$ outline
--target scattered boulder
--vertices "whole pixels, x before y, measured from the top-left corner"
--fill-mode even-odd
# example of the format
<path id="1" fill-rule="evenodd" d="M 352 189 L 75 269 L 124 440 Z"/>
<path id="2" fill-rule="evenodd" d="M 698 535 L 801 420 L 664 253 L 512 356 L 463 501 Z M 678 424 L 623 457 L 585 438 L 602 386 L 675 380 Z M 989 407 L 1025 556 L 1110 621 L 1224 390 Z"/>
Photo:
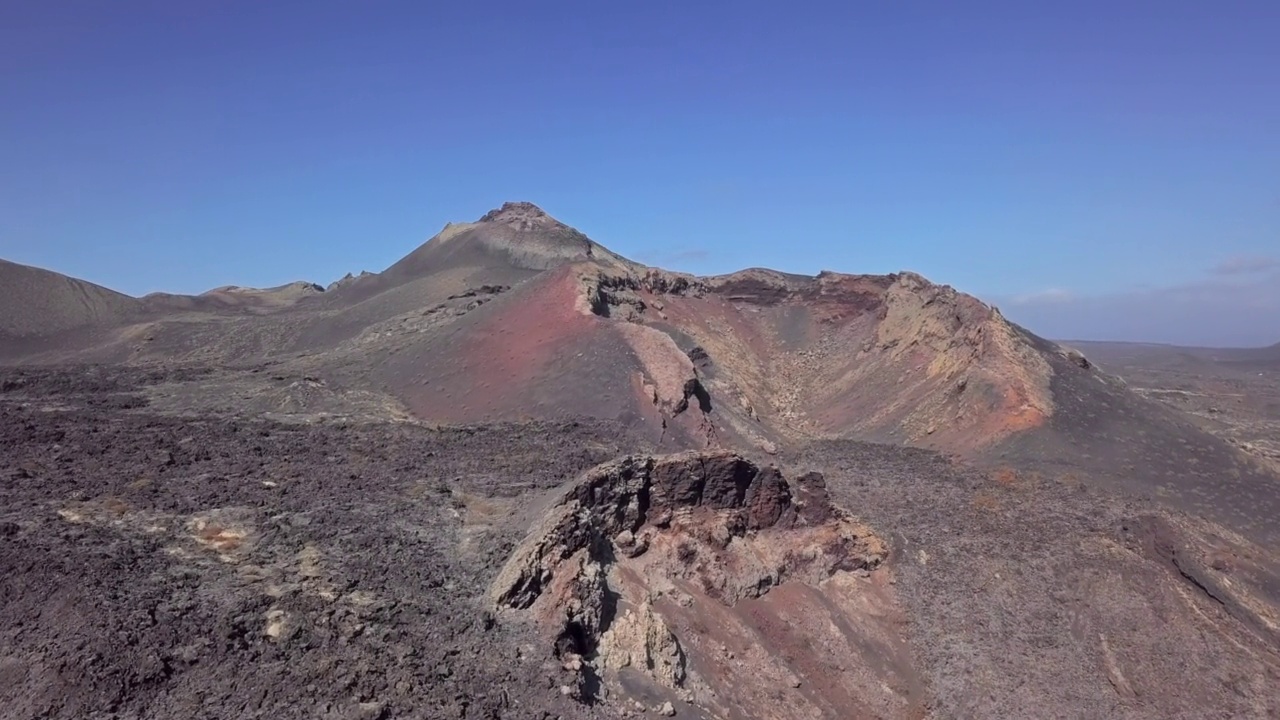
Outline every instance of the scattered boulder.
<path id="1" fill-rule="evenodd" d="M 1063 356 L 1073 364 L 1082 369 L 1088 369 L 1092 367 L 1092 364 L 1083 353 L 1073 348 L 1068 348 L 1064 347 L 1061 351 Z"/>

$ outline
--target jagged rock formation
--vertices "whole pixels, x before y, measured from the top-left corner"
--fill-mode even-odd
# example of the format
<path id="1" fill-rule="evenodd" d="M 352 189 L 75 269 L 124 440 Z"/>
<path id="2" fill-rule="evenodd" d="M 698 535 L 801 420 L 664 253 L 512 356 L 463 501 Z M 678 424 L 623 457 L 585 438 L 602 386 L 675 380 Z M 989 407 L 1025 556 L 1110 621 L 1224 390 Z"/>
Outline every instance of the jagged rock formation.
<path id="1" fill-rule="evenodd" d="M 899 688 L 911 687 L 911 668 L 893 631 L 864 614 L 862 603 L 890 605 L 879 569 L 889 550 L 876 535 L 830 503 L 822 477 L 814 472 L 788 482 L 776 468 L 759 466 L 733 453 L 687 453 L 661 457 L 627 457 L 588 471 L 564 491 L 513 554 L 490 588 L 490 603 L 503 616 L 534 621 L 564 666 L 567 692 L 593 702 L 613 692 L 652 697 L 705 709 L 717 716 L 746 717 L 765 695 L 810 685 L 821 688 L 825 679 L 810 675 L 804 664 L 761 650 L 793 640 L 785 623 L 774 621 L 781 609 L 767 597 L 778 592 L 792 610 L 804 606 L 822 629 L 820 656 L 836 648 L 846 664 L 867 663 L 854 686 L 835 692 L 799 692 L 780 717 L 834 716 L 861 706 L 902 711 L 918 697 L 876 688 L 871 680 L 891 680 Z M 746 664 L 753 673 L 748 681 L 732 669 Z M 858 696 L 857 704 L 841 707 L 845 693 Z"/>
<path id="2" fill-rule="evenodd" d="M 341 278 L 330 283 L 325 289 L 329 291 L 336 289 L 373 275 L 370 271 L 362 270 L 358 275 L 348 272 Z"/>

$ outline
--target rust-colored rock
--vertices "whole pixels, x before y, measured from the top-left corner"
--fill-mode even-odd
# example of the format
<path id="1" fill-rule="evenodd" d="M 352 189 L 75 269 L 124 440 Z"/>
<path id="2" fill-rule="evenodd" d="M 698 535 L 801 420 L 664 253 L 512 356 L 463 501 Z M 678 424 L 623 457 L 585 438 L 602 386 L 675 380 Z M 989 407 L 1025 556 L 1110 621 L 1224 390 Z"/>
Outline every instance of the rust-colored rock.
<path id="1" fill-rule="evenodd" d="M 797 693 L 779 717 L 834 717 L 855 707 L 902 710 L 919 698 L 912 692 L 914 673 L 893 628 L 862 612 L 868 603 L 893 608 L 880 568 L 888 549 L 873 533 L 830 504 L 820 475 L 811 472 L 793 485 L 775 467 L 763 467 L 729 452 L 690 452 L 660 457 L 632 456 L 591 469 L 566 489 L 511 557 L 491 587 L 490 600 L 498 612 L 514 613 L 534 623 L 562 663 L 572 692 L 585 701 L 611 700 L 621 704 L 635 690 L 693 705 L 718 716 L 749 717 L 754 704 L 768 701 L 769 693 L 828 687 L 826 691 Z M 787 597 L 786 608 L 806 607 L 820 622 L 814 626 L 824 653 L 840 647 L 840 662 L 861 667 L 850 687 L 836 691 L 784 653 L 746 654 L 733 673 L 721 666 L 724 654 L 753 636 L 784 645 L 797 642 L 777 619 L 782 608 L 767 598 L 775 592 Z M 871 636 L 893 638 L 889 658 L 867 655 Z"/>

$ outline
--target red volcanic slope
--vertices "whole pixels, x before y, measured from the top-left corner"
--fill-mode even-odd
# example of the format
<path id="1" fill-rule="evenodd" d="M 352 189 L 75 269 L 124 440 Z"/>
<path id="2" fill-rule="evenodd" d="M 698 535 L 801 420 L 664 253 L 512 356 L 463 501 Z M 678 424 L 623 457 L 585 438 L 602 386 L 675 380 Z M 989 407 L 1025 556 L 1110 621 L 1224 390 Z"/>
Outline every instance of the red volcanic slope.
<path id="1" fill-rule="evenodd" d="M 584 287 L 580 266 L 565 265 L 539 275 L 464 315 L 453 323 L 385 361 L 376 376 L 390 387 L 413 413 L 432 422 L 471 423 L 497 419 L 521 419 L 574 416 L 620 419 L 649 431 L 656 440 L 680 437 L 680 444 L 694 444 L 690 429 L 671 406 L 664 416 L 661 399 L 654 401 L 654 369 L 647 366 L 628 334 L 633 330 L 592 313 L 583 301 Z M 688 367 L 688 379 L 694 378 L 692 363 L 673 348 Z"/>

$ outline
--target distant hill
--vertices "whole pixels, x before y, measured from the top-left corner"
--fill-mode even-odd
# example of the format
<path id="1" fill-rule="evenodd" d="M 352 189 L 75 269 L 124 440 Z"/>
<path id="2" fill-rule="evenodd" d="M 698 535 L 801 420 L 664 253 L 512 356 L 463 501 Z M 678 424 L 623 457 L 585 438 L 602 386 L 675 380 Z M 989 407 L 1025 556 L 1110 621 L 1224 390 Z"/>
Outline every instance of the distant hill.
<path id="1" fill-rule="evenodd" d="M 1070 345 L 1086 351 L 1101 363 L 1119 366 L 1134 363 L 1152 366 L 1194 365 L 1200 363 L 1263 364 L 1280 363 L 1280 343 L 1266 347 L 1252 348 L 1226 348 L 1192 347 L 1147 343 L 1137 343 L 1098 341 L 1071 341 Z"/>
<path id="2" fill-rule="evenodd" d="M 282 309 L 325 292 L 324 288 L 309 282 L 297 282 L 266 289 L 226 286 L 214 289 L 200 295 L 153 293 L 139 299 L 92 283 L 40 268 L 0 260 L 0 336 L 15 341 L 35 341 L 35 347 L 47 347 L 48 339 L 83 330 L 103 331 L 180 315 L 184 313 L 211 314 L 261 313 Z M 74 337 L 67 336 L 69 347 L 80 347 Z"/>
<path id="3" fill-rule="evenodd" d="M 86 326 L 118 324 L 138 316 L 144 308 L 139 300 L 95 284 L 43 269 L 0 260 L 0 334 L 12 337 L 46 336 Z"/>

